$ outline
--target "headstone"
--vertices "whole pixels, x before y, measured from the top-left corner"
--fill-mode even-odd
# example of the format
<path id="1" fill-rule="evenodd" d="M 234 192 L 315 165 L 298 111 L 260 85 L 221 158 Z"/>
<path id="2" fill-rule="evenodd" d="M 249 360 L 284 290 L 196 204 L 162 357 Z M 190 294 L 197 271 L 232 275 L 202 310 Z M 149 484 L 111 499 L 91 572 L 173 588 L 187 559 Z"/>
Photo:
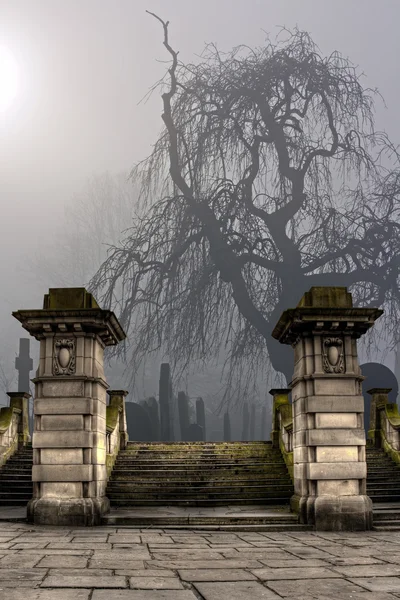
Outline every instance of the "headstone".
<path id="1" fill-rule="evenodd" d="M 19 343 L 19 356 L 15 358 L 15 367 L 18 372 L 18 392 L 23 392 L 30 393 L 30 380 L 29 376 L 30 372 L 33 368 L 33 360 L 29 357 L 30 347 L 30 338 L 20 338 Z"/>
<path id="2" fill-rule="evenodd" d="M 171 404 L 172 386 L 170 372 L 170 365 L 167 363 L 162 363 L 160 368 L 159 391 L 160 422 L 160 427 L 161 441 L 171 441 L 171 419 L 172 413 L 170 405 Z"/>
<path id="3" fill-rule="evenodd" d="M 360 367 L 362 374 L 366 379 L 362 382 L 362 394 L 364 398 L 364 426 L 366 433 L 368 433 L 370 422 L 371 396 L 367 391 L 373 388 L 391 388 L 388 398 L 389 403 L 396 403 L 398 394 L 398 384 L 396 376 L 389 368 L 382 364 L 373 362 L 369 363 L 365 363 Z"/>
<path id="4" fill-rule="evenodd" d="M 159 408 L 158 403 L 155 397 L 150 397 L 147 401 L 148 408 L 150 415 L 152 425 L 153 429 L 153 441 L 160 441 L 160 427 L 159 412 Z"/>
<path id="5" fill-rule="evenodd" d="M 247 401 L 243 406 L 243 418 L 242 433 L 241 440 L 246 442 L 249 438 L 249 411 Z"/>
<path id="6" fill-rule="evenodd" d="M 129 439 L 131 441 L 143 441 L 147 442 L 154 441 L 153 429 L 149 414 L 147 410 L 139 404 L 134 402 L 126 402 L 125 409 L 126 407 L 126 416 Z"/>
<path id="7" fill-rule="evenodd" d="M 207 436 L 206 435 L 205 407 L 204 402 L 204 401 L 200 396 L 196 401 L 196 420 L 197 424 L 201 426 L 203 430 L 204 440 L 205 441 Z"/>
<path id="8" fill-rule="evenodd" d="M 187 439 L 189 424 L 190 426 L 189 415 L 189 410 L 188 399 L 186 393 L 181 390 L 178 394 L 178 408 L 180 429 L 181 441 L 185 441 Z"/>
<path id="9" fill-rule="evenodd" d="M 256 440 L 255 439 L 255 406 L 252 402 L 251 407 L 250 420 L 250 424 L 249 439 L 252 441 Z"/>
<path id="10" fill-rule="evenodd" d="M 204 441 L 204 433 L 202 427 L 196 423 L 193 423 L 188 426 L 186 434 L 186 441 Z"/>
<path id="11" fill-rule="evenodd" d="M 226 412 L 224 415 L 223 427 L 224 427 L 223 431 L 224 433 L 223 435 L 224 441 L 229 442 L 231 441 L 231 426 L 229 412 Z"/>

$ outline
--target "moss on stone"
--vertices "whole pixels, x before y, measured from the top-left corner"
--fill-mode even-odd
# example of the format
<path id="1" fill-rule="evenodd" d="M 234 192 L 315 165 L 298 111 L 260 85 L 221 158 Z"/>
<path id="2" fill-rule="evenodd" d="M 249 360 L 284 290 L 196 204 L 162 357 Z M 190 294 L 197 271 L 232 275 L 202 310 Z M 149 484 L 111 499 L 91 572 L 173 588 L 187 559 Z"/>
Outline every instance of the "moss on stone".
<path id="1" fill-rule="evenodd" d="M 13 408 L 9 407 L 4 407 L 0 409 L 0 433 L 4 433 L 10 426 L 12 421 L 13 411 L 14 413 Z"/>

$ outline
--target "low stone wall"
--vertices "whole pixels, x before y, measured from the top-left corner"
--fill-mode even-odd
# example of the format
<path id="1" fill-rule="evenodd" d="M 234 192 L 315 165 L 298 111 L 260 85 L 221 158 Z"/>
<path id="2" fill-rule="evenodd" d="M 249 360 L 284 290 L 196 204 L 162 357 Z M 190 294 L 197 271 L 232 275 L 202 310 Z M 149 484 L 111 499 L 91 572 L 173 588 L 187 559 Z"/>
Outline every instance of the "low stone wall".
<path id="1" fill-rule="evenodd" d="M 10 392 L 10 406 L 1 408 L 0 411 L 0 467 L 4 465 L 9 458 L 22 446 L 30 441 L 28 415 L 28 400 L 31 395 L 24 393 Z"/>
<path id="2" fill-rule="evenodd" d="M 388 402 L 388 395 L 391 389 L 387 388 L 375 388 L 368 391 L 372 396 L 371 406 L 370 427 L 368 434 L 368 441 L 376 447 L 382 448 L 396 463 L 400 464 L 400 416 L 397 404 Z"/>
<path id="3" fill-rule="evenodd" d="M 120 450 L 125 449 L 128 439 L 125 405 L 125 397 L 128 392 L 123 390 L 107 390 L 110 397 L 110 402 L 106 409 L 106 461 L 107 479 L 109 478 Z"/>
<path id="4" fill-rule="evenodd" d="M 273 398 L 273 428 L 271 436 L 273 447 L 280 449 L 292 481 L 294 480 L 293 453 L 293 422 L 292 405 L 290 404 L 288 395 L 291 391 L 288 389 L 274 389 L 269 391 Z"/>

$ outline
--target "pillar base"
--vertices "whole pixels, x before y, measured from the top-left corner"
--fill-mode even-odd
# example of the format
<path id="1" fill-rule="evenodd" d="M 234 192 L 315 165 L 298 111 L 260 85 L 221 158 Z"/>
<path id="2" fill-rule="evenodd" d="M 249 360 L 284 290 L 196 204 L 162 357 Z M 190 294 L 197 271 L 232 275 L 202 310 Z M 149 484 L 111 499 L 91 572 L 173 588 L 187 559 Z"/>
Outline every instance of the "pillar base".
<path id="1" fill-rule="evenodd" d="M 328 495 L 318 496 L 303 496 L 293 495 L 290 502 L 291 510 L 299 515 L 299 522 L 305 524 L 313 524 L 316 531 L 367 531 L 372 529 L 373 523 L 373 508 L 371 499 L 367 495 L 347 496 L 333 496 Z"/>
<path id="2" fill-rule="evenodd" d="M 82 526 L 96 526 L 101 524 L 102 516 L 108 512 L 110 507 L 110 503 L 108 498 L 104 496 L 97 498 L 80 498 L 62 499 L 45 497 L 41 498 L 32 498 L 27 505 L 27 514 L 28 522 L 38 525 L 71 526 L 77 527 Z"/>

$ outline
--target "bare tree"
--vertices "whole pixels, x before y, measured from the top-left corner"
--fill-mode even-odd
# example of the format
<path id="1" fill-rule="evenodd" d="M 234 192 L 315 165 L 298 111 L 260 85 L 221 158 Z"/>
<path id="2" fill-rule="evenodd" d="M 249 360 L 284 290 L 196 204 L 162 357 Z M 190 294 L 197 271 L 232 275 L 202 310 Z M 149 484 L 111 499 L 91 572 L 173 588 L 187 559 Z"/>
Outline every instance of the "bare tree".
<path id="1" fill-rule="evenodd" d="M 238 380 L 237 397 L 243 398 L 260 367 L 265 370 L 268 356 L 274 368 L 291 380 L 292 351 L 272 339 L 271 332 L 283 309 L 296 305 L 303 293 L 312 286 L 349 286 L 357 303 L 386 307 L 385 334 L 393 339 L 399 307 L 399 155 L 386 134 L 375 129 L 374 116 L 375 91 L 363 88 L 358 70 L 338 52 L 323 56 L 307 32 L 282 30 L 277 42 L 253 49 L 243 46 L 222 54 L 214 44 L 207 45 L 198 64 L 183 64 L 169 41 L 168 23 L 153 14 L 163 26 L 165 48 L 172 59 L 167 78 L 161 81 L 164 125 L 149 157 L 132 169 L 132 177 L 140 188 L 141 212 L 121 246 L 114 246 L 89 286 L 111 307 L 120 302 L 119 313 L 124 327 L 132 326 L 135 365 L 149 352 L 163 348 L 170 359 L 184 371 L 192 360 L 213 360 L 226 347 L 229 351 L 229 381 Z M 116 290 L 122 284 L 122 297 Z"/>

